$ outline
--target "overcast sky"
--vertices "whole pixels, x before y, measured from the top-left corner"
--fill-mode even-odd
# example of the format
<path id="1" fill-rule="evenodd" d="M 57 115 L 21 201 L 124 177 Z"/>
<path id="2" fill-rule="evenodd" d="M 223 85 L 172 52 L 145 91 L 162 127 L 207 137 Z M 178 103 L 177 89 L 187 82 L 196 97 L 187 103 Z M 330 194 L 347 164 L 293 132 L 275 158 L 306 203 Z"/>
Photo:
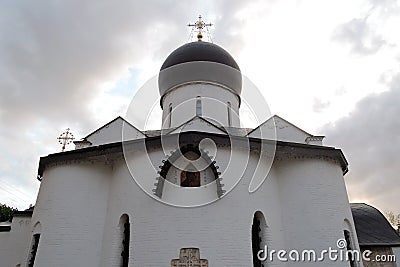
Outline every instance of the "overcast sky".
<path id="1" fill-rule="evenodd" d="M 188 41 L 190 29 L 185 26 L 189 22 L 194 22 L 201 13 L 205 21 L 215 23 L 211 30 L 213 41 L 228 50 L 236 59 L 244 74 L 254 82 L 264 95 L 272 111 L 307 131 L 317 135 L 326 135 L 325 144 L 341 148 L 347 157 L 350 171 L 345 177 L 350 200 L 374 205 L 383 211 L 390 210 L 400 213 L 399 197 L 400 189 L 400 158 L 397 153 L 400 148 L 400 67 L 400 2 L 393 0 L 364 0 L 310 1 L 306 0 L 254 1 L 107 1 L 5 1 L 0 1 L 0 202 L 23 209 L 34 203 L 40 183 L 36 179 L 39 157 L 61 150 L 56 138 L 69 126 L 78 139 L 119 115 L 123 116 L 136 90 L 149 78 L 156 74 L 164 60 L 172 50 Z"/>

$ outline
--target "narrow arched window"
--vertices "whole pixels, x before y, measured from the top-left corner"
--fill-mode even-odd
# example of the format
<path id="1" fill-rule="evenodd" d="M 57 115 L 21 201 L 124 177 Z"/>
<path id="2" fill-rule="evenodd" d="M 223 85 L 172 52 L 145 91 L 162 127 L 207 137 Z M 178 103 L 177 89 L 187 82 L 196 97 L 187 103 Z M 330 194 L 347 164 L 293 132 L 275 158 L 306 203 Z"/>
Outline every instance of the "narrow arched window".
<path id="1" fill-rule="evenodd" d="M 196 116 L 202 116 L 202 105 L 201 98 L 202 97 L 198 96 L 196 98 Z"/>
<path id="2" fill-rule="evenodd" d="M 28 262 L 28 267 L 33 267 L 34 265 L 35 260 L 39 244 L 40 236 L 40 234 L 34 234 L 33 236 L 31 248 L 29 257 Z"/>
<path id="3" fill-rule="evenodd" d="M 41 226 L 39 222 L 37 222 L 34 227 L 33 231 L 33 235 L 32 239 L 31 246 L 28 258 L 27 265 L 29 267 L 33 267 L 35 262 L 35 260 L 37 253 L 39 245 L 40 235 L 41 230 Z"/>
<path id="4" fill-rule="evenodd" d="M 262 267 L 266 266 L 266 260 L 260 260 L 258 257 L 260 251 L 263 250 L 263 253 L 260 254 L 260 257 L 268 259 L 264 253 L 268 252 L 264 250 L 269 241 L 268 231 L 268 227 L 264 215 L 260 210 L 254 213 L 251 230 L 251 241 L 252 249 L 253 263 L 253 267 Z"/>
<path id="5" fill-rule="evenodd" d="M 121 266 L 124 267 L 128 267 L 129 259 L 129 254 L 130 234 L 130 227 L 129 216 L 125 214 L 121 216 L 119 225 L 121 238 Z"/>
<path id="6" fill-rule="evenodd" d="M 232 125 L 231 116 L 231 103 L 229 102 L 227 102 L 227 108 L 228 122 L 228 126 L 231 126 Z"/>
<path id="7" fill-rule="evenodd" d="M 168 128 L 170 128 L 172 124 L 172 103 L 169 104 L 168 119 Z"/>
<path id="8" fill-rule="evenodd" d="M 261 261 L 259 260 L 257 255 L 258 253 L 261 249 L 261 232 L 260 221 L 255 214 L 253 218 L 252 229 L 252 244 L 253 262 L 253 266 L 256 267 L 261 267 Z"/>
<path id="9" fill-rule="evenodd" d="M 356 256 L 352 253 L 353 248 L 351 236 L 349 231 L 348 230 L 344 230 L 344 235 L 346 243 L 347 255 L 347 259 L 351 267 L 355 267 L 355 260 L 357 259 L 353 258 Z"/>

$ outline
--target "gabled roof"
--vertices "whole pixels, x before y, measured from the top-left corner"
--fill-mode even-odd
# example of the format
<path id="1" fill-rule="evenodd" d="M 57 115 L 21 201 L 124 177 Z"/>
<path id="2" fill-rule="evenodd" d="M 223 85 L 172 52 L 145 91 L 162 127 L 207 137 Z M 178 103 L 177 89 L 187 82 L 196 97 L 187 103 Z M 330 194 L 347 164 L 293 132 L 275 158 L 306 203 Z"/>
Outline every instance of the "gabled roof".
<path id="1" fill-rule="evenodd" d="M 208 120 L 200 116 L 194 116 L 194 117 L 185 122 L 178 126 L 170 130 L 166 131 L 167 134 L 171 134 L 175 132 L 177 130 L 184 127 L 189 125 L 197 121 L 203 122 L 215 129 L 216 131 L 215 133 L 227 134 L 227 132 L 224 128 L 219 126 Z M 192 130 L 196 131 L 195 129 Z"/>
<path id="2" fill-rule="evenodd" d="M 145 136 L 147 136 L 144 133 L 137 128 L 122 117 L 120 116 L 117 117 L 104 125 L 97 129 L 92 132 L 82 139 L 84 139 L 85 140 L 94 134 L 107 127 L 113 123 L 120 119 L 125 123 L 132 127 L 136 130 L 141 133 Z"/>
<path id="3" fill-rule="evenodd" d="M 364 203 L 350 203 L 351 210 L 352 212 L 356 230 L 359 243 L 362 246 L 400 246 L 400 237 L 393 228 L 382 213 L 376 208 L 371 206 Z"/>
<path id="4" fill-rule="evenodd" d="M 76 150 L 62 152 L 48 155 L 40 158 L 38 173 L 38 179 L 40 180 L 47 166 L 54 163 L 66 161 L 100 157 L 103 159 L 105 155 L 115 155 L 120 156 L 123 152 L 123 146 L 122 142 L 116 142 L 96 146 L 92 146 Z M 340 165 L 344 175 L 348 170 L 348 163 L 342 151 L 333 147 L 321 146 L 296 143 L 280 141 L 276 141 L 276 155 L 307 156 L 314 156 L 331 158 L 337 161 Z M 231 137 L 226 134 L 221 134 L 191 131 L 177 134 L 166 135 L 165 138 L 170 138 L 175 141 L 177 135 L 181 145 L 198 143 L 205 138 L 210 138 L 217 144 L 225 146 L 231 145 Z M 266 142 L 275 145 L 275 141 L 267 140 L 263 140 L 258 138 L 239 136 L 235 136 L 239 146 L 242 144 L 244 148 L 254 151 L 258 151 L 262 148 L 261 143 Z M 130 140 L 124 144 L 133 147 L 145 143 L 147 147 L 162 148 L 161 136 L 154 136 L 145 138 Z"/>
<path id="5" fill-rule="evenodd" d="M 13 213 L 13 217 L 18 217 L 16 216 L 23 217 L 31 217 L 33 213 L 33 209 L 26 209 L 28 210 L 20 211 L 16 211 Z"/>
<path id="6" fill-rule="evenodd" d="M 322 141 L 325 136 L 315 136 L 307 132 L 286 120 L 277 115 L 274 115 L 268 119 L 255 128 L 246 135 L 252 137 L 256 137 L 261 138 L 261 128 L 266 127 L 264 130 L 263 135 L 274 135 L 274 138 L 281 141 L 293 142 L 302 143 L 322 145 Z M 273 134 L 272 129 L 276 129 Z"/>
<path id="7" fill-rule="evenodd" d="M 142 132 L 147 136 L 145 137 L 154 137 L 159 136 L 161 135 L 163 131 L 161 130 L 147 130 L 145 131 Z"/>
<path id="8" fill-rule="evenodd" d="M 76 149 L 80 149 L 87 146 L 96 146 L 104 144 L 109 143 L 117 142 L 125 140 L 138 139 L 147 137 L 144 133 L 131 124 L 126 120 L 119 116 L 118 117 L 109 122 L 101 127 L 97 129 L 79 141 L 75 141 Z"/>
<path id="9" fill-rule="evenodd" d="M 274 115 L 272 116 L 258 126 L 248 133 L 248 135 L 249 135 L 264 125 L 268 122 L 272 120 L 280 119 L 281 120 L 292 126 L 298 130 L 302 132 L 307 135 L 312 136 L 314 136 L 313 135 L 307 132 L 295 125 L 286 120 L 281 117 L 277 115 Z"/>
<path id="10" fill-rule="evenodd" d="M 208 120 L 203 118 L 200 119 L 210 124 L 214 127 L 218 128 L 221 132 L 221 134 L 227 134 L 233 136 L 237 136 L 244 137 L 253 129 L 249 128 L 227 127 L 220 127 L 216 125 Z M 173 134 L 173 133 L 177 128 L 181 127 L 187 123 L 189 122 L 186 122 L 182 124 L 181 125 L 171 129 L 159 130 L 147 130 L 143 132 L 146 134 L 146 137 L 155 137 L 160 136 L 163 134 Z"/>
<path id="11" fill-rule="evenodd" d="M 246 128 L 230 127 L 225 127 L 225 129 L 229 135 L 234 136 L 243 136 L 241 137 L 247 136 L 249 132 L 253 130 L 252 128 Z"/>

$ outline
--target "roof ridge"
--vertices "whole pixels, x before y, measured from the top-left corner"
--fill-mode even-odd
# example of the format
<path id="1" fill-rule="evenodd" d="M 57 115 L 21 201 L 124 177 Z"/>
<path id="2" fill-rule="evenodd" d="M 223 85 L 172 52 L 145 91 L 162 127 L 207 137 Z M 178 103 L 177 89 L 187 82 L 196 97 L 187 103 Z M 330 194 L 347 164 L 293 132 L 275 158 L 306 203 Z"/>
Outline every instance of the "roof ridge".
<path id="1" fill-rule="evenodd" d="M 82 140 L 86 140 L 87 138 L 100 130 L 108 126 L 112 123 L 118 120 L 118 119 L 122 119 L 122 121 L 126 123 L 132 127 L 136 130 L 141 133 L 146 137 L 148 136 L 144 133 L 144 132 L 140 130 L 128 121 L 121 116 L 117 116 L 117 117 L 98 128 L 87 135 L 83 138 L 82 139 Z"/>

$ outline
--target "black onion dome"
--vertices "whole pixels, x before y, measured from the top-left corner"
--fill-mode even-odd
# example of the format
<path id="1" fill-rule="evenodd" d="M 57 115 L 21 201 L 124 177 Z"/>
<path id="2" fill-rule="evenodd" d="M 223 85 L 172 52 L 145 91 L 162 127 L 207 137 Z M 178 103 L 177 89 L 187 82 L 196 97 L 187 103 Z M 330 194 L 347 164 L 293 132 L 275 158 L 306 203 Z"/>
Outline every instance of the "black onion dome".
<path id="1" fill-rule="evenodd" d="M 230 54 L 225 50 L 219 46 L 208 42 L 198 41 L 186 44 L 178 48 L 169 55 L 161 67 L 158 78 L 158 85 L 161 98 L 160 105 L 163 106 L 163 100 L 165 95 L 175 88 L 185 84 L 204 82 L 218 85 L 224 89 L 226 89 L 235 94 L 240 100 L 240 96 L 242 88 L 242 77 L 239 66 Z"/>
<path id="2" fill-rule="evenodd" d="M 218 63 L 226 65 L 231 67 L 239 71 L 241 70 L 238 65 L 231 55 L 225 50 L 219 46 L 215 44 L 201 41 L 194 42 L 188 43 L 178 48 L 171 53 L 167 58 L 161 67 L 160 71 L 170 67 L 178 64 L 199 61 L 205 61 Z"/>

